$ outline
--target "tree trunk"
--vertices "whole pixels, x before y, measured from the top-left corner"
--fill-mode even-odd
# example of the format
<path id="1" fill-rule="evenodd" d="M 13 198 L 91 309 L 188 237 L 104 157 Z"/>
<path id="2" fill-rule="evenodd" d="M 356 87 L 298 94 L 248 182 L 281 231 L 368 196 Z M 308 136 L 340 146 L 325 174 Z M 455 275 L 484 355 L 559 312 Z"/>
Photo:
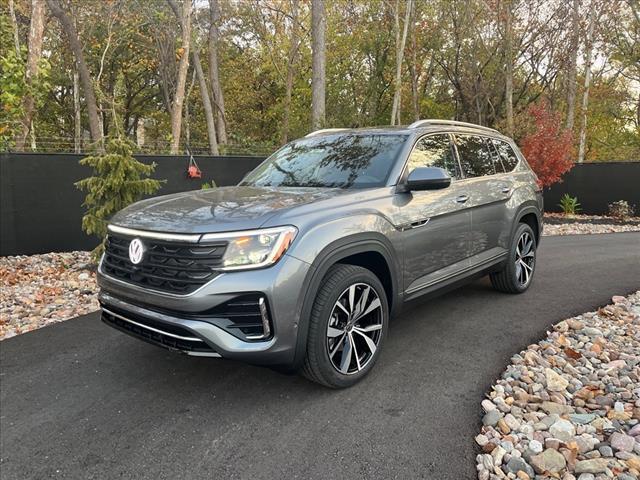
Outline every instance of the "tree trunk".
<path id="1" fill-rule="evenodd" d="M 192 155 L 192 151 L 190 141 L 190 127 L 191 123 L 190 110 L 189 106 L 191 94 L 194 86 L 196 77 L 196 73 L 195 68 L 192 72 L 192 75 L 190 84 L 186 91 L 186 94 L 184 104 L 184 127 L 185 142 L 188 149 L 188 153 Z"/>
<path id="2" fill-rule="evenodd" d="M 312 120 L 312 129 L 315 130 L 322 128 L 325 124 L 326 119 L 325 114 L 325 98 L 326 76 L 325 68 L 326 58 L 326 52 L 325 37 L 326 25 L 325 4 L 324 0 L 312 0 Z"/>
<path id="3" fill-rule="evenodd" d="M 135 121 L 135 132 L 136 142 L 137 146 L 141 149 L 145 146 L 145 120 L 142 118 L 137 118 Z"/>
<path id="4" fill-rule="evenodd" d="M 35 101 L 33 97 L 29 92 L 38 73 L 38 64 L 42 55 L 42 51 L 44 24 L 44 0 L 31 0 L 31 12 L 30 27 L 28 41 L 28 53 L 25 77 L 27 88 L 27 92 L 23 99 L 23 108 L 24 112 L 22 130 L 16 142 L 16 146 L 17 150 L 23 150 L 32 127 L 35 108 Z"/>
<path id="5" fill-rule="evenodd" d="M 567 107 L 566 128 L 572 131 L 574 126 L 575 108 L 577 72 L 577 59 L 579 47 L 579 33 L 580 27 L 579 10 L 579 0 L 573 0 L 572 11 L 572 29 L 569 54 L 569 67 L 567 73 Z"/>
<path id="6" fill-rule="evenodd" d="M 411 38 L 411 52 L 412 56 L 410 64 L 411 82 L 412 103 L 413 115 L 415 121 L 420 120 L 419 97 L 419 85 L 420 69 L 418 68 L 417 51 L 417 46 L 415 30 L 413 28 Z M 412 17 L 411 21 L 414 22 L 415 10 L 415 3 L 413 6 Z"/>
<path id="7" fill-rule="evenodd" d="M 185 96 L 186 81 L 188 72 L 191 35 L 191 0 L 183 0 L 182 13 L 178 16 L 180 23 L 182 46 L 182 50 L 179 63 L 177 81 L 171 109 L 171 129 L 172 133 L 171 148 L 171 154 L 175 155 L 179 153 L 179 148 L 181 132 L 183 107 Z M 167 0 L 172 9 L 176 10 L 176 6 L 174 0 Z"/>
<path id="8" fill-rule="evenodd" d="M 299 30 L 297 0 L 291 0 L 291 19 L 292 25 L 290 35 L 290 43 L 287 66 L 285 90 L 285 96 L 283 110 L 283 121 L 281 137 L 281 143 L 285 144 L 288 140 L 290 117 L 292 93 L 295 73 L 295 66 L 299 44 Z"/>
<path id="9" fill-rule="evenodd" d="M 585 158 L 586 146 L 586 135 L 589 93 L 591 78 L 591 68 L 593 49 L 594 37 L 594 29 L 596 21 L 595 0 L 592 0 L 590 8 L 589 23 L 586 40 L 585 67 L 585 73 L 581 114 L 582 117 L 579 140 L 578 163 L 583 163 Z"/>
<path id="10" fill-rule="evenodd" d="M 75 153 L 81 153 L 81 136 L 82 132 L 81 119 L 80 93 L 79 88 L 79 76 L 76 68 L 74 68 L 73 75 L 73 90 L 74 112 L 74 149 Z"/>
<path id="11" fill-rule="evenodd" d="M 512 46 L 513 42 L 512 21 L 512 7 L 510 2 L 506 2 L 505 27 L 505 44 L 506 66 L 506 80 L 505 84 L 507 132 L 510 137 L 514 137 L 514 125 L 513 102 L 513 50 Z"/>
<path id="12" fill-rule="evenodd" d="M 391 125 L 399 125 L 401 122 L 401 94 L 402 84 L 401 75 L 403 59 L 408 31 L 409 23 L 413 0 L 407 0 L 402 37 L 400 37 L 399 16 L 399 10 L 400 2 L 396 1 L 395 16 L 396 40 L 396 67 L 394 96 L 393 101 L 391 119 Z"/>
<path id="13" fill-rule="evenodd" d="M 89 70 L 85 61 L 81 43 L 74 25 L 67 13 L 60 5 L 58 0 L 47 0 L 47 4 L 51 12 L 59 21 L 67 37 L 74 55 L 80 79 L 82 83 L 87 108 L 91 137 L 99 153 L 104 152 L 103 143 L 103 138 L 94 90 Z"/>
<path id="14" fill-rule="evenodd" d="M 14 47 L 16 52 L 17 58 L 21 58 L 20 46 L 19 33 L 17 21 L 15 13 L 14 0 L 9 0 L 8 7 L 13 29 L 14 43 Z"/>
<path id="15" fill-rule="evenodd" d="M 195 45 L 191 51 L 194 65 L 194 73 L 197 78 L 201 95 L 207 128 L 209 144 L 209 150 L 212 155 L 218 155 L 219 153 L 213 110 L 205 75 L 204 75 L 198 50 Z M 181 13 L 174 1 L 170 1 L 170 6 L 181 25 L 181 30 L 184 23 L 184 12 Z M 192 86 L 188 92 L 190 94 Z M 184 37 L 184 29 L 183 34 Z"/>
<path id="16" fill-rule="evenodd" d="M 198 51 L 195 47 L 192 54 L 195 70 L 199 85 L 205 116 L 209 142 L 209 150 L 212 155 L 219 155 L 218 145 L 217 141 L 216 128 L 213 111 L 207 85 L 205 76 L 203 72 Z"/>
<path id="17" fill-rule="evenodd" d="M 209 30 L 209 78 L 211 86 L 212 96 L 212 100 L 216 110 L 216 127 L 217 139 L 220 144 L 227 144 L 227 130 L 224 98 L 219 75 L 218 54 L 219 32 L 220 11 L 219 7 L 218 0 L 209 0 L 211 26 Z"/>

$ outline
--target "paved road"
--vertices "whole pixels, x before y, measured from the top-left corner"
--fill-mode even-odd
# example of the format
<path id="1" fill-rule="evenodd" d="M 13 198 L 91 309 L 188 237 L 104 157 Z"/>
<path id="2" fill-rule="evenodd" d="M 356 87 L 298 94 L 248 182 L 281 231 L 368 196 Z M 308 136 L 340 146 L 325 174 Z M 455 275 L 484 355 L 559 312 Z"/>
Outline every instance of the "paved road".
<path id="1" fill-rule="evenodd" d="M 606 303 L 612 294 L 624 294 L 640 288 L 640 234 L 625 234 L 545 238 L 541 246 L 537 275 L 530 290 L 521 297 L 495 293 L 485 279 L 426 303 L 414 305 L 394 322 L 379 365 L 366 380 L 348 391 L 330 391 L 299 378 L 233 362 L 183 357 L 134 340 L 101 324 L 95 313 L 2 342 L 0 349 L 1 414 L 0 427 L 2 478 L 217 478 L 386 478 L 471 479 L 475 472 L 473 438 L 479 426 L 479 404 L 484 393 L 512 355 L 541 336 L 551 323 Z"/>

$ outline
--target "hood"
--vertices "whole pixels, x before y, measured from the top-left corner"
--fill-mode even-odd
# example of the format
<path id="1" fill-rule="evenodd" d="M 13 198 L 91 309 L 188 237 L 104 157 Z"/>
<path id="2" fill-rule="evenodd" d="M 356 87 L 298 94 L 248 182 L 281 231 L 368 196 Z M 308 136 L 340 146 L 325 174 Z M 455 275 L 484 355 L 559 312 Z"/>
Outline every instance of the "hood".
<path id="1" fill-rule="evenodd" d="M 259 228 L 274 215 L 297 206 L 320 200 L 328 199 L 341 194 L 347 190 L 320 188 L 272 188 L 241 186 L 234 186 L 192 191 L 152 198 L 138 202 L 122 210 L 113 217 L 110 223 L 129 228 L 162 232 L 181 233 L 208 233 Z"/>

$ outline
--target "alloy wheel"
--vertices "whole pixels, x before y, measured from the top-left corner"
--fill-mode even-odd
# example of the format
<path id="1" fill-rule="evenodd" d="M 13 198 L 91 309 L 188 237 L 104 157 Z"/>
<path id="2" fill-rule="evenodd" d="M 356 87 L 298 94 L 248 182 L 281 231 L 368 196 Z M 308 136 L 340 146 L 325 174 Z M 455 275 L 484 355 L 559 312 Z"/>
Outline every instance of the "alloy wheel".
<path id="1" fill-rule="evenodd" d="M 327 329 L 327 349 L 330 361 L 335 369 L 342 374 L 348 375 L 357 373 L 364 369 L 374 356 L 382 337 L 384 314 L 380 299 L 375 289 L 370 285 L 363 283 L 355 283 L 343 291 L 334 305 L 332 310 Z"/>
<path id="2" fill-rule="evenodd" d="M 535 262 L 535 256 L 534 241 L 530 233 L 525 231 L 521 235 L 516 245 L 516 249 L 515 272 L 518 283 L 522 286 L 526 286 L 531 280 L 533 273 Z"/>

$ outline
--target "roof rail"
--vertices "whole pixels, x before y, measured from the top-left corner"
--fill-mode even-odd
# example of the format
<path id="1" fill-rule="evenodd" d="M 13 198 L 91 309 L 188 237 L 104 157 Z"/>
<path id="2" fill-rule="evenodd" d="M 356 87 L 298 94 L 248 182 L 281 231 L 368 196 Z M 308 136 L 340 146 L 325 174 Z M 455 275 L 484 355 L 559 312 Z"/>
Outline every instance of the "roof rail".
<path id="1" fill-rule="evenodd" d="M 322 129 L 311 132 L 304 137 L 309 137 L 314 136 L 319 134 L 335 132 L 350 130 L 347 128 L 325 128 L 327 129 Z"/>
<path id="2" fill-rule="evenodd" d="M 425 119 L 416 121 L 407 127 L 410 128 L 416 128 L 428 126 L 443 125 L 456 126 L 467 127 L 481 130 L 490 131 L 495 133 L 499 133 L 498 131 L 492 128 L 488 127 L 465 122 L 449 120 L 429 119 Z"/>

